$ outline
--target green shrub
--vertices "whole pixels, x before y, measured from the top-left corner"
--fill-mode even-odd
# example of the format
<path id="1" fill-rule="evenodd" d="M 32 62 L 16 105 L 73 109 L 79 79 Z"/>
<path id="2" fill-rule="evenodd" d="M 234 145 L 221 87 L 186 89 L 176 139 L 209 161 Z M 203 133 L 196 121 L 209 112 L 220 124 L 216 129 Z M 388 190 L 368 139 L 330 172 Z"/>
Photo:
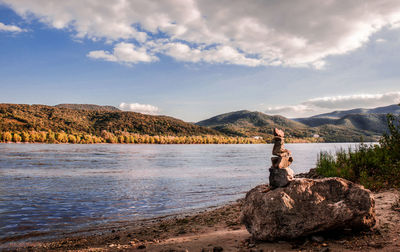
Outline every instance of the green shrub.
<path id="1" fill-rule="evenodd" d="M 363 185 L 367 188 L 374 190 L 393 187 L 400 188 L 400 116 L 397 117 L 389 114 L 387 117 L 387 121 L 389 132 L 383 135 L 378 144 L 370 145 L 362 144 L 353 150 L 351 149 L 345 150 L 341 149 L 334 154 L 325 152 L 320 153 L 317 161 L 316 170 L 318 174 L 327 177 L 341 177 Z"/>

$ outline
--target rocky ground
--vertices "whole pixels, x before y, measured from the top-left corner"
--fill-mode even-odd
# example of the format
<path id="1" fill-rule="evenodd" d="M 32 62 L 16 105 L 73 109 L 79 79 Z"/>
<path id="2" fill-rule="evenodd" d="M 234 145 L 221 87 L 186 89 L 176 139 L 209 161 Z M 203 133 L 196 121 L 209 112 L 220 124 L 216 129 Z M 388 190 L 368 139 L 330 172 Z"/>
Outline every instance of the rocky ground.
<path id="1" fill-rule="evenodd" d="M 9 243 L 9 248 L 4 250 L 15 250 L 22 251 L 35 250 L 39 251 L 44 250 L 64 251 L 68 250 L 83 251 L 119 251 L 123 250 L 140 251 L 276 251 L 400 251 L 400 205 L 399 201 L 400 193 L 397 189 L 374 193 L 376 204 L 377 225 L 372 231 L 355 233 L 350 230 L 342 230 L 325 234 L 319 234 L 294 241 L 258 242 L 252 241 L 248 232 L 239 222 L 241 200 L 217 209 L 210 209 L 193 215 L 150 220 L 141 223 L 136 226 L 129 226 L 99 231 L 95 234 L 89 235 L 77 235 L 55 241 L 48 241 L 25 243 Z"/>

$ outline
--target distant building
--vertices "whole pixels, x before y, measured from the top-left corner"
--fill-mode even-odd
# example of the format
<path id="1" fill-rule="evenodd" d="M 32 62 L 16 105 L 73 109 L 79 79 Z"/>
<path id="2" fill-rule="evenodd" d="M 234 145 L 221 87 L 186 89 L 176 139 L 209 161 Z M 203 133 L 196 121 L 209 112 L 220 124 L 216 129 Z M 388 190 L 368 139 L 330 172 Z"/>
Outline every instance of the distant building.
<path id="1" fill-rule="evenodd" d="M 254 136 L 253 138 L 259 140 L 264 138 L 260 136 Z"/>
<path id="2" fill-rule="evenodd" d="M 314 134 L 313 137 L 315 138 L 319 138 L 321 136 L 317 134 Z"/>

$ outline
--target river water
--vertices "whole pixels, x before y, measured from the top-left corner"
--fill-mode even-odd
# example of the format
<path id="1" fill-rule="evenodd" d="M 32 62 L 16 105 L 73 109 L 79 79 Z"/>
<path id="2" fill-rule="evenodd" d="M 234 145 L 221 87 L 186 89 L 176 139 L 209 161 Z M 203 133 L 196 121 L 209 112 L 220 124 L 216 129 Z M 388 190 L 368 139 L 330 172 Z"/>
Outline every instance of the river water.
<path id="1" fill-rule="evenodd" d="M 268 182 L 268 171 L 272 149 L 271 144 L 253 145 L 126 145 L 122 144 L 78 145 L 61 144 L 57 145 L 45 144 L 0 144 L 0 241 L 13 238 L 56 236 L 62 233 L 91 228 L 96 226 L 129 221 L 185 212 L 206 207 L 220 205 L 243 197 L 246 191 L 259 184 Z M 348 143 L 331 144 L 321 143 L 317 144 L 287 144 L 286 148 L 292 150 L 294 161 L 291 167 L 296 173 L 305 172 L 314 167 L 320 151 L 334 151 L 340 147 L 347 148 L 356 146 Z"/>

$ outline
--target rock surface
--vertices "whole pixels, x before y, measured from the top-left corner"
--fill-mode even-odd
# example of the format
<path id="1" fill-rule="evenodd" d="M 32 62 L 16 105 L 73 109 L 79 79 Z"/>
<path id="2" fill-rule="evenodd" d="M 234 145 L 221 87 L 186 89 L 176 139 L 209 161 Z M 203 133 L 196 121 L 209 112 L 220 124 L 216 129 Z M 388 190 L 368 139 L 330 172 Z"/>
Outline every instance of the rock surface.
<path id="1" fill-rule="evenodd" d="M 273 188 L 278 187 L 284 187 L 288 185 L 293 179 L 294 178 L 294 174 L 293 170 L 287 167 L 285 168 L 280 168 L 282 169 L 275 168 L 271 168 L 269 169 L 270 173 L 269 179 L 269 183 Z"/>
<path id="2" fill-rule="evenodd" d="M 374 200 L 369 190 L 365 189 L 361 186 L 340 178 L 326 178 L 324 179 L 295 179 L 286 187 L 280 187 L 272 190 L 266 185 L 257 186 L 247 193 L 241 212 L 241 221 L 252 235 L 254 239 L 261 240 L 271 241 L 279 239 L 292 239 L 324 231 L 339 230 L 344 228 L 359 229 L 367 229 L 373 227 L 376 221 L 375 219 Z"/>

